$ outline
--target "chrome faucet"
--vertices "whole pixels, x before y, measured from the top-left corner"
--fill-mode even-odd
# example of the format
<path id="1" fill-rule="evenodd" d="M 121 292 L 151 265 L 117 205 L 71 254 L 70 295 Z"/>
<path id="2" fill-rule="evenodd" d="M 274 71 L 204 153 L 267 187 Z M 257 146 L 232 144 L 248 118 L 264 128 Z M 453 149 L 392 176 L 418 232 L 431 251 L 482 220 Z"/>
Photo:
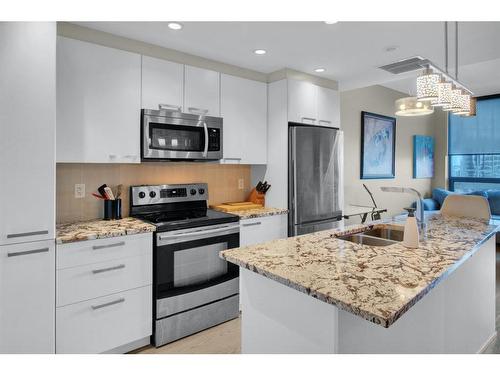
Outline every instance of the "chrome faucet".
<path id="1" fill-rule="evenodd" d="M 424 209 L 423 198 L 419 191 L 415 189 L 411 188 L 401 187 L 381 187 L 381 191 L 385 192 L 406 193 L 416 195 L 418 199 L 417 200 L 417 209 L 416 216 L 418 221 L 421 229 L 424 230 L 425 228 Z"/>

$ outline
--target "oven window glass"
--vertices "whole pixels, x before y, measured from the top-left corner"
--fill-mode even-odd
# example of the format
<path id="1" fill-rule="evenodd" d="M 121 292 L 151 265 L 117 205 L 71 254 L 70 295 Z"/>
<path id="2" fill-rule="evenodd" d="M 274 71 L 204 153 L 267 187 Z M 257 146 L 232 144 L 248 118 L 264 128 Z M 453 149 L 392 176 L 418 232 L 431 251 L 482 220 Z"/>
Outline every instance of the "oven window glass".
<path id="1" fill-rule="evenodd" d="M 150 135 L 151 141 L 150 148 L 155 149 L 175 151 L 189 151 L 200 152 L 204 150 L 205 141 L 204 130 L 202 127 L 186 126 L 160 124 L 150 123 Z"/>
<path id="2" fill-rule="evenodd" d="M 228 263 L 219 257 L 219 252 L 223 250 L 227 249 L 227 242 L 219 243 L 192 248 L 176 251 L 174 254 L 174 281 L 173 279 L 174 288 L 179 287 L 183 287 L 208 282 L 221 276 L 227 274 Z"/>

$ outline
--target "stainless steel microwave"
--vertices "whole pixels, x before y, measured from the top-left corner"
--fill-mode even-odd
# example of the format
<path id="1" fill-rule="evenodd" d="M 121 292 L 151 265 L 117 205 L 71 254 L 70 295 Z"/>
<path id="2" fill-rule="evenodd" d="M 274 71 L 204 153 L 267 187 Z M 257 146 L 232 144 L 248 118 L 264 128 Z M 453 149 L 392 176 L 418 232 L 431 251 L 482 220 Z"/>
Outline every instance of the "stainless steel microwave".
<path id="1" fill-rule="evenodd" d="M 142 109 L 141 114 L 141 161 L 180 160 L 218 160 L 223 158 L 223 147 L 222 143 L 223 129 L 223 118 L 184 113 L 178 111 Z"/>

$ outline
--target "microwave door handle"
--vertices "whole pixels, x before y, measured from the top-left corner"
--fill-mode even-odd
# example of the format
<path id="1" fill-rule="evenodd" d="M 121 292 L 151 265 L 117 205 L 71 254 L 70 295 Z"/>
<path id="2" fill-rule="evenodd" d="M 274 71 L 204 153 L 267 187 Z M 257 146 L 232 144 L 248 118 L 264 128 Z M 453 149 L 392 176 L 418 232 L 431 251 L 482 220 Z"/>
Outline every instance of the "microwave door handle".
<path id="1" fill-rule="evenodd" d="M 203 157 L 206 158 L 207 158 L 208 150 L 209 141 L 208 136 L 208 130 L 206 122 L 203 122 L 204 130 L 205 140 L 205 144 L 203 153 Z"/>

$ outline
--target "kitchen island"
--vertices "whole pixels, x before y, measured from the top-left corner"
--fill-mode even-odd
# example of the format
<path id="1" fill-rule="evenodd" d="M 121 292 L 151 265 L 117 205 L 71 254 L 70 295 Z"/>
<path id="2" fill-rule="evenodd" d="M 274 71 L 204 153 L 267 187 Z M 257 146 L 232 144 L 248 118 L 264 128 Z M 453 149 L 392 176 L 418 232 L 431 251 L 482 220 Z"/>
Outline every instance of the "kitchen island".
<path id="1" fill-rule="evenodd" d="M 407 249 L 398 242 L 387 246 L 367 246 L 339 239 L 341 235 L 365 231 L 370 228 L 391 226 L 398 223 L 350 226 L 342 230 L 331 230 L 220 252 L 223 258 L 240 266 L 242 319 L 242 353 L 479 353 L 495 336 L 495 226 L 477 220 L 444 217 L 438 214 L 428 220 L 425 240 L 421 241 L 419 249 Z"/>

